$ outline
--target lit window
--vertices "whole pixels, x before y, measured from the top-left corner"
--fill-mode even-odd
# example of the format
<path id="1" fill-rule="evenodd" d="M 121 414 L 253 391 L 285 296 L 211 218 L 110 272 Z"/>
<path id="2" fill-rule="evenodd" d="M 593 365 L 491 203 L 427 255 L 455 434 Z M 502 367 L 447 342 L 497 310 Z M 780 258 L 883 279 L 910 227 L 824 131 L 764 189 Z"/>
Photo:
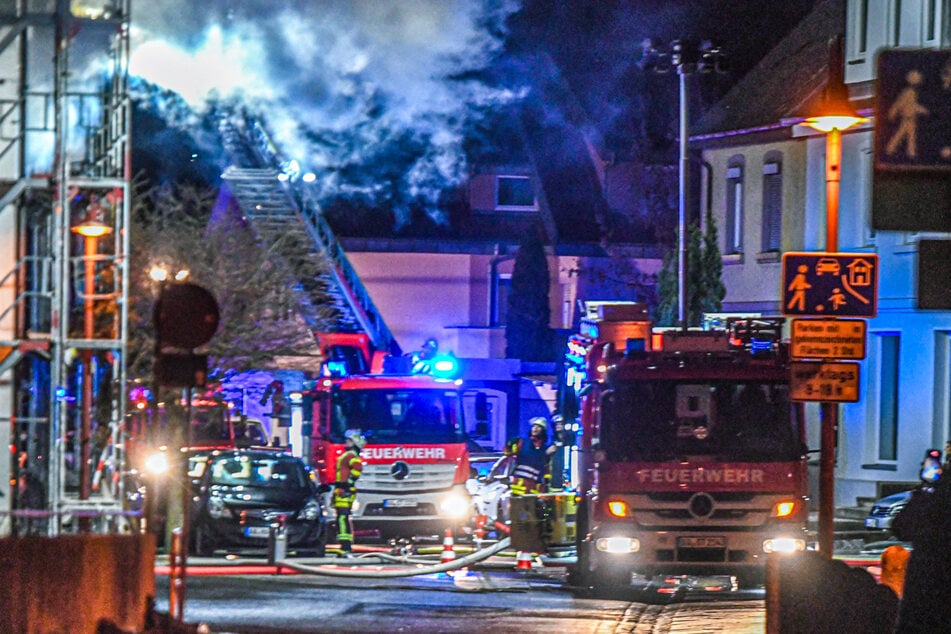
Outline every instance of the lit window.
<path id="1" fill-rule="evenodd" d="M 726 196 L 727 200 L 726 211 L 726 253 L 743 253 L 743 247 L 743 157 L 735 157 L 730 160 L 727 171 L 727 179 Z"/>

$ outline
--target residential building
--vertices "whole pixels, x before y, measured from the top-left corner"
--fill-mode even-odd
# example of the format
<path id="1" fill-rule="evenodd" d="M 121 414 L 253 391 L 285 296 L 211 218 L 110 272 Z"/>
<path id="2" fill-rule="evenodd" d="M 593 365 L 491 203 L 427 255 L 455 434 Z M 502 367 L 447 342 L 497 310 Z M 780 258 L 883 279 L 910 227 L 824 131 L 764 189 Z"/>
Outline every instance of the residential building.
<path id="1" fill-rule="evenodd" d="M 719 226 L 727 292 L 723 310 L 781 314 L 781 255 L 790 251 L 825 251 L 826 239 L 825 136 L 802 125 L 803 117 L 816 108 L 827 83 L 843 77 L 854 105 L 869 121 L 842 134 L 841 183 L 838 223 L 838 252 L 878 255 L 879 265 L 878 314 L 867 322 L 866 358 L 860 362 L 860 401 L 840 405 L 836 463 L 836 503 L 851 506 L 860 498 L 876 498 L 884 491 L 914 485 L 924 450 L 943 446 L 951 431 L 951 312 L 916 308 L 917 242 L 925 234 L 874 230 L 871 217 L 873 166 L 875 55 L 885 47 L 948 47 L 950 3 L 941 1 L 903 2 L 864 0 L 824 0 L 696 126 L 691 139 L 712 171 L 704 195 Z M 820 424 L 817 404 L 807 405 L 809 448 L 818 450 Z M 828 41 L 844 34 L 844 59 L 829 64 Z"/>

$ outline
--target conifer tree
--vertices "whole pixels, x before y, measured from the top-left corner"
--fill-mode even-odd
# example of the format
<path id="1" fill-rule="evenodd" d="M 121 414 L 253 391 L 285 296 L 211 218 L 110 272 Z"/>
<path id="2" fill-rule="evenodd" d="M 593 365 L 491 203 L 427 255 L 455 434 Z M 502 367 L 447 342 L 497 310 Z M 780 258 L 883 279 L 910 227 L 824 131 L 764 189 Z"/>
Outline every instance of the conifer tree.
<path id="1" fill-rule="evenodd" d="M 545 361 L 553 359 L 553 333 L 550 327 L 549 286 L 549 271 L 544 246 L 537 235 L 531 234 L 523 240 L 515 257 L 505 330 L 506 340 L 506 357 L 532 361 Z"/>

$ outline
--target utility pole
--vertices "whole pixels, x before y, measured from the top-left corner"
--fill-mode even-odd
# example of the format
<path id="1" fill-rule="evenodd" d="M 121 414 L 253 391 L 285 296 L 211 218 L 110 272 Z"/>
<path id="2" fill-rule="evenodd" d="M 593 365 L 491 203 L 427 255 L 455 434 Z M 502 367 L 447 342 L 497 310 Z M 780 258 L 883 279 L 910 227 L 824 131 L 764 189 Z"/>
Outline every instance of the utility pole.
<path id="1" fill-rule="evenodd" d="M 671 41 L 669 52 L 659 49 L 651 39 L 643 43 L 642 67 L 663 73 L 675 68 L 679 77 L 679 138 L 678 241 L 678 322 L 685 331 L 688 327 L 687 300 L 687 216 L 689 204 L 690 179 L 689 160 L 689 76 L 697 72 L 724 72 L 725 55 L 721 48 L 709 42 L 700 43 L 685 39 Z"/>

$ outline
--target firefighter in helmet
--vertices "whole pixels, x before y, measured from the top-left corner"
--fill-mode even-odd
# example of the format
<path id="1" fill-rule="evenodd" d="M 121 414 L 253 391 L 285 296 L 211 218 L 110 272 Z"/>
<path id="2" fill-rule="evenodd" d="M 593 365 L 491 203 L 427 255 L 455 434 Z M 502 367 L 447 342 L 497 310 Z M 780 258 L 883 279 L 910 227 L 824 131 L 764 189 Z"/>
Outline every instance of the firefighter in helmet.
<path id="1" fill-rule="evenodd" d="M 530 432 L 528 438 L 518 438 L 508 442 L 504 454 L 515 458 L 515 467 L 512 473 L 511 494 L 518 495 L 540 493 L 549 475 L 549 456 L 547 452 L 547 437 L 548 423 L 545 417 L 535 417 L 530 420 Z"/>
<path id="2" fill-rule="evenodd" d="M 363 464 L 359 454 L 367 442 L 365 438 L 358 430 L 348 430 L 345 434 L 345 445 L 346 449 L 337 460 L 335 488 L 333 502 L 337 517 L 337 538 L 342 550 L 345 555 L 352 551 L 353 534 L 351 512 L 356 494 L 355 484 L 362 472 Z"/>

